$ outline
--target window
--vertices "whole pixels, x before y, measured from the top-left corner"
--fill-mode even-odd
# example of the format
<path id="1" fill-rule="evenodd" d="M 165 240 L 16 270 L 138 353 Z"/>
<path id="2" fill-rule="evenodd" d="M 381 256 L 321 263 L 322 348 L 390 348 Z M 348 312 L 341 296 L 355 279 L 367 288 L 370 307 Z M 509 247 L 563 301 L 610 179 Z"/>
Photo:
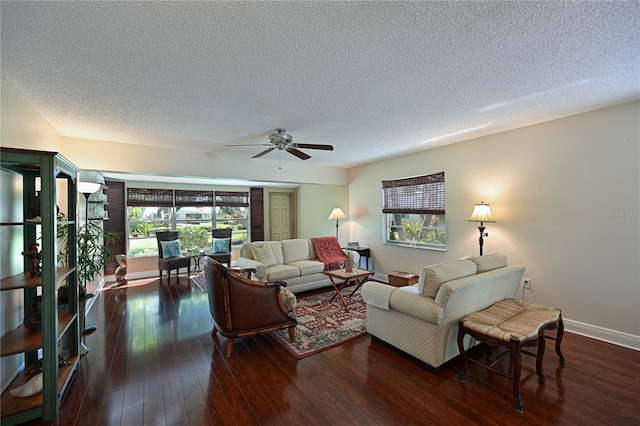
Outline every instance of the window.
<path id="1" fill-rule="evenodd" d="M 440 173 L 392 180 L 382 182 L 383 207 L 382 212 L 385 221 L 383 243 L 388 244 L 420 248 L 446 250 L 445 193 L 444 171 Z"/>
<path id="2" fill-rule="evenodd" d="M 213 225 L 213 191 L 202 191 L 127 188 L 128 223 L 129 229 L 129 256 L 157 254 L 156 232 L 173 230 L 178 232 L 182 250 L 209 248 L 212 244 L 211 230 Z"/>
<path id="3" fill-rule="evenodd" d="M 215 228 L 232 228 L 232 245 L 237 246 L 247 242 L 248 217 L 249 197 L 249 192 L 233 192 L 215 191 Z"/>
<path id="4" fill-rule="evenodd" d="M 128 188 L 127 190 L 129 255 L 157 254 L 157 244 L 155 236 L 155 232 L 171 230 L 173 217 L 173 190 Z"/>
<path id="5" fill-rule="evenodd" d="M 212 219 L 214 197 L 212 191 L 175 190 L 175 228 L 179 234 L 181 248 L 197 251 L 200 249 L 212 247 L 212 234 L 211 232 L 213 224 Z"/>

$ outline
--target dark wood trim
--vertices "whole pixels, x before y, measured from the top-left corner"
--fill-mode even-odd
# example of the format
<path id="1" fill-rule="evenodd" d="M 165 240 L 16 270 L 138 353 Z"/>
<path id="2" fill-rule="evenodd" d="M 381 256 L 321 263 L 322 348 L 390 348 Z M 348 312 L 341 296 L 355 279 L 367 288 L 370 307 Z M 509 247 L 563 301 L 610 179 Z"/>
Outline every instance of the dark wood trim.
<path id="1" fill-rule="evenodd" d="M 264 241 L 264 232 L 265 228 L 264 217 L 264 193 L 263 188 L 251 188 L 250 189 L 250 241 Z"/>

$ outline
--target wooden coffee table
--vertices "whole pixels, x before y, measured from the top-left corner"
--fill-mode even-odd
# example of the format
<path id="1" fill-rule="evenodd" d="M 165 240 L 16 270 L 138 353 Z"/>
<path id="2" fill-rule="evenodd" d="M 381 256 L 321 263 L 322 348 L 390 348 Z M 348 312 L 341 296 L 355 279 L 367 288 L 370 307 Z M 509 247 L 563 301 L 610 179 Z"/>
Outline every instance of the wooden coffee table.
<path id="1" fill-rule="evenodd" d="M 340 291 L 346 286 L 349 281 L 356 281 L 357 283 L 356 287 L 349 296 L 350 298 L 375 272 L 364 269 L 355 269 L 351 272 L 347 272 L 344 268 L 338 270 L 333 270 L 324 272 L 330 279 L 335 291 L 335 293 L 330 300 L 331 303 L 336 296 L 337 295 L 339 297 L 344 307 L 347 308 L 345 301 Z M 342 282 L 337 284 L 335 280 L 342 280 Z"/>

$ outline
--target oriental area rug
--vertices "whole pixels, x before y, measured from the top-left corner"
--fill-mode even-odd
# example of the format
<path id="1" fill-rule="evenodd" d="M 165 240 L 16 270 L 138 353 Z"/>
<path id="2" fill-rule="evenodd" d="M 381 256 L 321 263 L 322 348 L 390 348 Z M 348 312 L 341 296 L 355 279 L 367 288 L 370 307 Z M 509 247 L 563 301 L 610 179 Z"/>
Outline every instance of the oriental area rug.
<path id="1" fill-rule="evenodd" d="M 337 296 L 332 302 L 328 302 L 336 292 L 332 291 L 307 297 L 298 297 L 296 311 L 298 322 L 295 333 L 296 342 L 290 342 L 288 329 L 280 330 L 270 335 L 297 359 L 302 359 L 339 345 L 345 342 L 367 334 L 366 323 L 366 306 L 359 290 L 351 297 L 349 297 L 354 287 L 347 287 L 342 291 L 348 310 L 344 307 Z"/>

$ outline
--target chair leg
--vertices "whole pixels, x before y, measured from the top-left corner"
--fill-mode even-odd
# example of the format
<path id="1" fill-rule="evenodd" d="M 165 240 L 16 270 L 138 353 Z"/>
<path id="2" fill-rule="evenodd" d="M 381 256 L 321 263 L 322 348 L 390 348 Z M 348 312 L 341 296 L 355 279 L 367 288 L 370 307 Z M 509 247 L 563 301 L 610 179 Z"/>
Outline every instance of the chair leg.
<path id="1" fill-rule="evenodd" d="M 292 343 L 295 342 L 295 326 L 293 326 L 289 328 L 289 334 L 290 340 Z"/>
<path id="2" fill-rule="evenodd" d="M 234 339 L 232 338 L 227 338 L 226 359 L 227 358 L 231 358 L 234 344 Z"/>

